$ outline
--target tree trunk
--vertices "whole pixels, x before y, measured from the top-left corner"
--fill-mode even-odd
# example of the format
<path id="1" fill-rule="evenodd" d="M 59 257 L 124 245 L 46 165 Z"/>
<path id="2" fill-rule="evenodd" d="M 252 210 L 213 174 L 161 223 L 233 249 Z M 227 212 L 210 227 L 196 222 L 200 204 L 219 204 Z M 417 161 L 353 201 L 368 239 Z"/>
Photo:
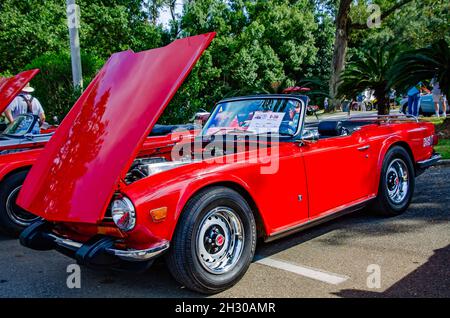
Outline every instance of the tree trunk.
<path id="1" fill-rule="evenodd" d="M 377 89 L 375 89 L 374 94 L 377 100 L 378 110 L 378 115 L 389 115 L 390 111 L 390 107 L 389 100 L 385 91 L 384 87 Z"/>
<path id="2" fill-rule="evenodd" d="M 338 103 L 338 101 L 336 98 L 338 92 L 340 75 L 344 67 L 348 43 L 349 21 L 349 17 L 350 6 L 352 2 L 351 0 L 341 0 L 340 3 L 338 15 L 336 18 L 336 31 L 333 57 L 330 84 L 330 95 L 332 102 L 332 109 L 334 109 Z"/>

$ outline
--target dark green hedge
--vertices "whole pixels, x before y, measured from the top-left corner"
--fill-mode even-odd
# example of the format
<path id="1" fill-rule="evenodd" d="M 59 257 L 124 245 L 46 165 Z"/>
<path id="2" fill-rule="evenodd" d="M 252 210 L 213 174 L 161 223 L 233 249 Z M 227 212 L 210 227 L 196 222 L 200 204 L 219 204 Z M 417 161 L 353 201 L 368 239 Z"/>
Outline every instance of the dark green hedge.
<path id="1" fill-rule="evenodd" d="M 37 68 L 42 71 L 32 80 L 31 85 L 36 89 L 34 96 L 39 99 L 44 108 L 49 122 L 53 122 L 53 117 L 57 116 L 61 121 L 82 93 L 80 89 L 74 91 L 72 79 L 71 62 L 70 54 L 67 52 L 60 52 L 58 53 L 47 53 L 35 59 L 24 68 L 29 69 L 33 69 Z M 96 72 L 101 68 L 104 63 L 100 58 L 90 54 L 82 54 L 82 64 L 84 83 L 85 88 L 95 76 Z"/>

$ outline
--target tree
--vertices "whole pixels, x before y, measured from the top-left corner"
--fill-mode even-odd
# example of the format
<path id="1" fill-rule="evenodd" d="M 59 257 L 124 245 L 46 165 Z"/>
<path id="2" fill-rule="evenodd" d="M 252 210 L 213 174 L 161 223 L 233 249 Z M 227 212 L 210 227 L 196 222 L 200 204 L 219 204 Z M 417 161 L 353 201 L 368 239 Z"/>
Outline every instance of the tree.
<path id="1" fill-rule="evenodd" d="M 330 96 L 334 99 L 333 103 L 335 106 L 337 101 L 335 99 L 340 81 L 340 76 L 344 67 L 348 45 L 349 37 L 352 30 L 356 29 L 360 30 L 369 28 L 367 21 L 354 23 L 350 16 L 351 5 L 355 2 L 351 0 L 340 0 L 337 15 L 335 21 L 336 25 L 336 29 L 334 49 L 331 72 L 330 87 Z M 382 21 L 402 7 L 414 0 L 401 0 L 397 2 L 393 1 L 386 1 L 389 2 L 394 2 L 394 4 L 389 3 L 386 5 L 387 9 L 381 11 L 380 21 Z"/>
<path id="2" fill-rule="evenodd" d="M 74 91 L 72 86 L 71 65 L 70 52 L 68 50 L 56 53 L 50 52 L 40 56 L 35 59 L 29 64 L 25 66 L 25 69 L 41 69 L 41 72 L 32 80 L 32 84 L 36 89 L 34 94 L 42 103 L 48 118 L 51 122 L 54 116 L 63 119 L 82 92 L 78 89 Z M 85 81 L 89 83 L 97 73 L 98 69 L 102 67 L 104 61 L 91 54 L 82 53 L 81 58 Z"/>
<path id="3" fill-rule="evenodd" d="M 143 6 L 147 12 L 148 16 L 148 18 L 151 24 L 156 27 L 157 25 L 158 19 L 160 16 L 160 10 L 164 7 L 165 3 L 165 0 L 145 0 Z"/>
<path id="4" fill-rule="evenodd" d="M 8 71 L 12 73 L 16 73 L 22 70 L 25 65 L 29 63 L 36 57 L 50 51 L 57 52 L 61 50 L 69 45 L 65 5 L 65 1 L 32 1 L 10 0 L 3 0 L 1 3 L 0 18 L 0 72 Z"/>
<path id="5" fill-rule="evenodd" d="M 443 39 L 427 47 L 408 51 L 400 55 L 389 72 L 389 85 L 404 89 L 414 85 L 420 81 L 428 80 L 436 77 L 441 89 L 446 96 L 450 97 L 450 46 L 448 42 Z"/>
<path id="6" fill-rule="evenodd" d="M 7 70 L 13 73 L 21 71 L 23 67 L 37 57 L 49 52 L 60 52 L 65 50 L 69 44 L 65 1 L 57 0 L 48 0 L 44 1 L 36 0 L 2 0 L 0 14 L 0 72 Z M 81 10 L 81 22 L 80 35 L 81 49 L 105 59 L 115 52 L 130 49 L 138 51 L 157 47 L 167 43 L 168 39 L 161 26 L 150 25 L 148 13 L 143 9 L 143 0 L 113 0 L 109 1 L 97 0 L 76 0 Z"/>
<path id="7" fill-rule="evenodd" d="M 326 52 L 330 42 L 327 36 L 333 36 L 330 32 L 324 33 L 322 38 L 314 38 L 318 31 L 318 23 L 315 16 L 315 9 L 308 0 L 274 0 L 270 1 L 262 0 L 245 1 L 241 0 L 203 0 L 185 2 L 181 23 L 181 36 L 186 36 L 215 31 L 217 36 L 169 107 L 171 116 L 164 116 L 165 122 L 172 123 L 188 118 L 200 108 L 211 109 L 214 102 L 228 96 L 267 92 L 277 92 L 283 88 L 293 85 L 303 78 L 319 74 L 324 74 L 322 66 L 318 65 L 317 55 L 320 47 L 324 47 L 321 53 Z"/>
<path id="8" fill-rule="evenodd" d="M 379 28 L 361 29 L 353 29 L 349 42 L 349 52 L 351 53 L 352 48 L 362 50 L 373 50 L 382 47 L 386 50 L 401 51 L 422 48 L 435 42 L 440 39 L 445 39 L 450 42 L 450 7 L 447 0 L 414 0 L 396 12 L 382 22 Z M 363 21 L 364 15 L 366 7 L 352 7 L 351 16 L 353 21 Z"/>
<path id="9" fill-rule="evenodd" d="M 354 96 L 367 89 L 374 89 L 374 95 L 377 99 L 379 115 L 385 115 L 389 114 L 389 100 L 388 95 L 390 88 L 388 75 L 389 76 L 393 58 L 389 56 L 389 53 L 385 52 L 380 48 L 376 53 L 368 52 L 364 52 L 360 55 L 354 55 L 343 72 L 341 78 L 338 94 L 338 96 Z"/>
<path id="10" fill-rule="evenodd" d="M 65 1 L 57 0 L 40 1 L 36 0 L 1 0 L 0 5 L 0 73 L 17 73 L 27 68 L 41 68 L 41 73 L 33 82 L 37 89 L 36 95 L 45 106 L 50 119 L 54 115 L 62 118 L 82 92 L 72 90 L 66 83 L 66 79 L 71 78 L 70 57 L 67 53 L 69 42 Z M 119 51 L 130 49 L 139 51 L 161 46 L 169 41 L 167 34 L 161 27 L 149 23 L 149 15 L 143 8 L 143 0 L 76 0 L 81 10 L 81 22 L 80 37 L 83 56 L 82 60 L 85 84 L 87 85 L 106 59 L 112 54 Z"/>
<path id="11" fill-rule="evenodd" d="M 80 40 L 82 49 L 98 56 L 103 59 L 108 58 L 113 53 L 129 49 L 136 51 L 147 50 L 167 44 L 167 40 L 161 26 L 156 26 L 150 23 L 148 15 L 142 8 L 143 0 L 116 0 L 112 1 L 94 0 L 77 0 L 81 10 L 81 17 Z"/>

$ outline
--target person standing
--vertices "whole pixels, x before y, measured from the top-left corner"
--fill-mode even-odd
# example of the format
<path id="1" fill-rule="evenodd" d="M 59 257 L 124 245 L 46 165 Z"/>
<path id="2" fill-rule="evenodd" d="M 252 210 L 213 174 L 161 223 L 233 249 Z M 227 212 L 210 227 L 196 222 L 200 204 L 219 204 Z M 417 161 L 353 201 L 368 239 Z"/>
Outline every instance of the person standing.
<path id="1" fill-rule="evenodd" d="M 408 115 L 413 115 L 411 116 L 418 117 L 419 115 L 419 108 L 420 96 L 421 92 L 423 89 L 423 84 L 424 83 L 420 82 L 418 84 L 410 88 L 410 89 L 407 94 L 408 94 Z"/>
<path id="2" fill-rule="evenodd" d="M 358 93 L 357 99 L 358 109 L 361 111 L 366 111 L 366 109 L 364 101 L 364 96 L 361 92 L 359 95 Z"/>
<path id="3" fill-rule="evenodd" d="M 436 78 L 434 78 L 431 83 L 433 87 L 432 93 L 434 105 L 435 105 L 435 109 L 436 117 L 440 118 L 440 102 L 442 102 L 443 114 L 444 119 L 446 116 L 446 109 L 447 107 L 446 102 L 446 98 L 444 97 L 440 88 L 440 85 Z"/>
<path id="4" fill-rule="evenodd" d="M 324 110 L 327 111 L 329 106 L 329 102 L 327 97 L 325 97 L 324 104 Z"/>
<path id="5" fill-rule="evenodd" d="M 30 95 L 36 90 L 31 87 L 29 83 L 22 89 L 22 91 L 10 104 L 4 112 L 7 119 L 9 123 L 13 123 L 19 115 L 26 114 L 32 114 L 38 116 L 40 121 L 40 126 L 44 123 L 46 118 L 45 113 L 41 104 L 38 99 Z"/>

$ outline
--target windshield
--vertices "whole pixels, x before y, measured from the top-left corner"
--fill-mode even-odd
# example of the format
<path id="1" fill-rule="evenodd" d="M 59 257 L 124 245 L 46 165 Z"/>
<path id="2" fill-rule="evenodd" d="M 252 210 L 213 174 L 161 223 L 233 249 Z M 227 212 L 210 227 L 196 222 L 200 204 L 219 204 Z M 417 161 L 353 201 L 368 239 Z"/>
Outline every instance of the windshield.
<path id="1" fill-rule="evenodd" d="M 7 127 L 3 133 L 3 134 L 7 135 L 18 136 L 22 136 L 30 132 L 31 129 L 30 129 L 32 125 L 38 126 L 37 122 L 33 116 L 29 115 L 22 115 L 18 117 L 17 117 L 15 121 Z M 34 131 L 36 129 L 33 129 L 33 133 Z"/>
<path id="2" fill-rule="evenodd" d="M 295 100 L 281 99 L 259 99 L 235 101 L 225 102 L 218 104 L 203 130 L 202 135 L 211 135 L 231 133 L 263 134 L 270 133 L 288 136 L 292 136 L 297 132 L 301 117 L 301 103 Z"/>

